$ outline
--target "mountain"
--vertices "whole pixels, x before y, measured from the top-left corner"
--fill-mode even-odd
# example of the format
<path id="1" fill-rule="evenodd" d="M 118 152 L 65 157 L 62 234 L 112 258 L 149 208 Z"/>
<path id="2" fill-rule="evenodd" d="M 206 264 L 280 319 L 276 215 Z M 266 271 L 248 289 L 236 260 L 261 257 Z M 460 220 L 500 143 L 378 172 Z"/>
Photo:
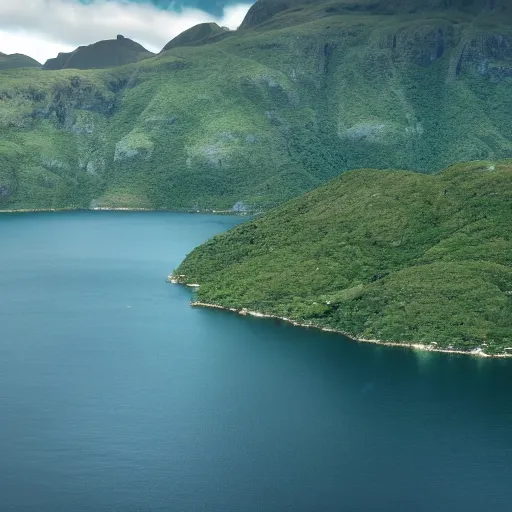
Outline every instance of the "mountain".
<path id="1" fill-rule="evenodd" d="M 229 33 L 228 29 L 221 27 L 215 23 L 201 23 L 183 32 L 170 41 L 161 51 L 164 52 L 173 48 L 181 46 L 206 44 L 217 40 L 221 37 Z"/>
<path id="2" fill-rule="evenodd" d="M 305 7 L 314 5 L 314 0 L 259 0 L 251 7 L 242 23 L 240 29 L 254 28 L 274 18 L 282 13 L 293 9 L 295 13 L 302 13 Z M 323 7 L 325 7 L 325 2 Z"/>
<path id="3" fill-rule="evenodd" d="M 499 13 L 510 17 L 511 13 L 508 0 L 372 0 L 343 0 L 318 2 L 317 0 L 259 0 L 251 7 L 240 28 L 245 29 L 263 26 L 296 24 L 316 18 L 328 17 L 334 14 L 355 14 L 394 15 L 411 14 L 417 16 L 429 12 L 445 13 L 453 11 L 474 16 L 484 16 L 488 13 Z"/>
<path id="4" fill-rule="evenodd" d="M 464 0 L 459 2 L 368 0 L 304 2 L 281 11 L 260 23 L 251 20 L 255 9 L 275 3 L 260 0 L 250 11 L 242 29 L 203 40 L 189 32 L 187 44 L 173 47 L 158 55 L 123 66 L 104 69 L 45 71 L 25 69 L 0 71 L 0 138 L 5 166 L 0 175 L 0 187 L 4 187 L 0 209 L 33 208 L 85 208 L 103 206 L 159 208 L 182 210 L 262 211 L 315 188 L 347 170 L 361 167 L 410 169 L 428 174 L 458 161 L 512 157 L 512 27 L 509 8 L 505 3 Z M 86 67 L 100 65 L 95 57 Z"/>
<path id="5" fill-rule="evenodd" d="M 0 52 L 0 70 L 23 68 L 34 67 L 40 68 L 41 64 L 32 58 L 22 54 L 14 54 L 8 55 Z"/>
<path id="6" fill-rule="evenodd" d="M 349 171 L 318 189 L 214 238 L 191 253 L 174 273 L 173 278 L 183 283 L 200 284 L 197 301 L 240 310 L 244 308 L 286 318 L 299 323 L 342 331 L 355 338 L 407 344 L 420 343 L 430 348 L 512 355 L 512 160 L 499 162 L 476 162 L 456 165 L 439 174 L 429 175 L 403 171 L 365 170 Z"/>
<path id="7" fill-rule="evenodd" d="M 47 60 L 43 66 L 43 70 L 81 69 L 83 70 L 90 69 L 109 68 L 137 62 L 143 59 L 150 57 L 154 54 L 145 49 L 143 46 L 119 34 L 115 40 L 105 40 L 86 46 L 81 46 L 70 53 L 61 53 L 55 58 Z"/>

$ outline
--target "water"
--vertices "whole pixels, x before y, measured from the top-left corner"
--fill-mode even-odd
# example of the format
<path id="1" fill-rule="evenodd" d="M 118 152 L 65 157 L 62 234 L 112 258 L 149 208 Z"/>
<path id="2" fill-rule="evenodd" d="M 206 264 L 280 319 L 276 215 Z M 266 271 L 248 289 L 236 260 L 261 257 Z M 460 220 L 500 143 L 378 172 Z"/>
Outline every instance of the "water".
<path id="1" fill-rule="evenodd" d="M 462 356 L 435 355 L 355 343 L 336 335 L 300 329 L 269 320 L 247 318 L 223 312 L 189 308 L 190 291 L 164 283 L 166 276 L 195 245 L 241 221 L 235 218 L 154 213 L 103 213 L 0 215 L 0 511 L 5 512 L 204 512 L 475 511 L 511 512 L 512 501 L 512 362 L 480 360 Z"/>

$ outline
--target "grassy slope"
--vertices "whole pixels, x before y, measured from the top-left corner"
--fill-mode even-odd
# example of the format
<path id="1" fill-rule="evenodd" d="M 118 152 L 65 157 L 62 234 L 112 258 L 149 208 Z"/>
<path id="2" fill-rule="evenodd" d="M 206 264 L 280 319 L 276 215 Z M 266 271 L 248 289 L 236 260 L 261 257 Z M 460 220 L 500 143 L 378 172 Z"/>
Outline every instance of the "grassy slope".
<path id="1" fill-rule="evenodd" d="M 186 283 L 201 283 L 198 300 L 233 308 L 247 308 L 342 330 L 355 336 L 389 341 L 437 343 L 438 347 L 470 350 L 481 347 L 488 353 L 502 353 L 512 345 L 512 161 L 461 163 L 433 176 L 403 171 L 358 170 L 348 172 L 316 190 L 215 238 L 192 252 L 175 272 Z"/>
<path id="2" fill-rule="evenodd" d="M 512 86 L 512 31 L 507 19 L 491 15 L 475 19 L 464 13 L 448 11 L 413 15 L 325 14 L 327 1 L 282 14 L 261 28 L 242 31 L 205 46 L 176 48 L 143 62 L 110 70 L 74 71 L 9 70 L 0 72 L 0 162 L 0 208 L 122 206 L 185 209 L 226 209 L 241 200 L 253 209 L 265 209 L 311 189 L 346 170 L 359 167 L 398 167 L 429 172 L 461 160 L 512 156 L 512 103 L 508 101 Z"/>
<path id="3" fill-rule="evenodd" d="M 40 68 L 41 64 L 32 58 L 22 54 L 15 54 L 7 55 L 0 52 L 0 70 L 14 69 L 18 68 L 35 67 Z"/>
<path id="4" fill-rule="evenodd" d="M 212 42 L 212 38 L 219 38 L 229 33 L 228 29 L 223 28 L 215 23 L 201 23 L 181 33 L 164 46 L 162 53 L 173 48 L 181 46 L 206 44 Z"/>

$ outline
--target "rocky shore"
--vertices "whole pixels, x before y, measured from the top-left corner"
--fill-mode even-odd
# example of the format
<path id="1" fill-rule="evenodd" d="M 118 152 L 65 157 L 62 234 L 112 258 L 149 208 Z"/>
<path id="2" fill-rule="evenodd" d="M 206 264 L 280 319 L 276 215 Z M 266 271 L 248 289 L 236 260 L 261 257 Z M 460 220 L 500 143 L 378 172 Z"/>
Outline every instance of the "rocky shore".
<path id="1" fill-rule="evenodd" d="M 312 323 L 303 323 L 287 318 L 255 311 L 249 310 L 245 308 L 240 309 L 230 308 L 215 304 L 211 304 L 198 301 L 192 301 L 190 306 L 218 309 L 235 313 L 244 316 L 250 316 L 260 318 L 274 319 L 286 322 L 298 327 L 313 329 L 340 334 L 351 340 L 364 343 L 371 343 L 388 347 L 403 347 L 421 351 L 476 356 L 486 358 L 511 358 L 512 354 L 487 354 L 483 349 L 479 348 L 469 351 L 439 348 L 435 342 L 428 344 L 417 342 L 406 342 L 388 341 L 376 339 L 369 339 L 358 337 L 344 331 L 316 325 Z M 178 284 L 178 280 L 168 280 L 174 284 Z"/>

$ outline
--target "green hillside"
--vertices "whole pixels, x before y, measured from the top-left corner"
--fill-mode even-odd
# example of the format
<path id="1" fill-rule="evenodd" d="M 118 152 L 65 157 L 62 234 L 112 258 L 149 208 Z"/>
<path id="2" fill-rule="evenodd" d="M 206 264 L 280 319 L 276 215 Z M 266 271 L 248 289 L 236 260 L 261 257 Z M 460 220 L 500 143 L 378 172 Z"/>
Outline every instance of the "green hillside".
<path id="1" fill-rule="evenodd" d="M 351 0 L 326 0 L 322 1 L 314 0 L 258 0 L 250 9 L 241 26 L 242 29 L 289 25 L 307 22 L 314 18 L 321 18 L 337 14 L 407 15 L 420 16 L 424 13 L 445 15 L 455 11 L 461 14 L 483 18 L 498 15 L 502 17 L 502 21 L 510 20 L 511 15 L 510 6 L 508 0 Z"/>
<path id="2" fill-rule="evenodd" d="M 202 23 L 191 28 L 183 32 L 170 41 L 161 51 L 164 52 L 173 48 L 181 46 L 194 45 L 199 45 L 214 42 L 219 38 L 230 33 L 229 30 L 221 27 L 215 23 Z"/>
<path id="3" fill-rule="evenodd" d="M 197 300 L 239 310 L 245 308 L 319 326 L 340 330 L 358 338 L 407 343 L 422 343 L 438 349 L 469 351 L 480 349 L 489 354 L 512 354 L 512 161 L 476 162 L 456 165 L 439 174 L 427 175 L 403 171 L 361 170 L 347 172 L 316 190 L 218 236 L 193 251 L 174 273 L 174 278 L 185 283 L 200 283 Z"/>
<path id="4" fill-rule="evenodd" d="M 32 58 L 22 54 L 12 54 L 8 55 L 0 52 L 0 71 L 8 69 L 12 69 L 34 67 L 40 68 L 41 64 Z"/>
<path id="5" fill-rule="evenodd" d="M 243 29 L 202 39 L 203 31 L 189 33 L 191 42 L 142 61 L 110 69 L 43 71 L 37 69 L 0 71 L 0 134 L 2 157 L 0 209 L 114 206 L 206 210 L 245 209 L 264 210 L 316 187 L 344 171 L 358 167 L 403 168 L 429 173 L 461 160 L 506 158 L 512 156 L 512 33 L 509 11 L 497 0 L 491 10 L 487 1 L 429 2 L 432 8 L 420 10 L 418 1 L 371 0 L 288 2 L 274 13 L 278 1 L 261 0 L 254 8 L 270 6 L 270 14 L 251 22 L 251 12 Z"/>
<path id="6" fill-rule="evenodd" d="M 91 45 L 81 46 L 69 53 L 61 53 L 55 58 L 47 60 L 42 69 L 47 70 L 78 69 L 84 70 L 91 69 L 109 68 L 138 62 L 143 59 L 151 57 L 153 54 L 138 43 L 119 34 L 116 39 L 100 41 Z"/>

